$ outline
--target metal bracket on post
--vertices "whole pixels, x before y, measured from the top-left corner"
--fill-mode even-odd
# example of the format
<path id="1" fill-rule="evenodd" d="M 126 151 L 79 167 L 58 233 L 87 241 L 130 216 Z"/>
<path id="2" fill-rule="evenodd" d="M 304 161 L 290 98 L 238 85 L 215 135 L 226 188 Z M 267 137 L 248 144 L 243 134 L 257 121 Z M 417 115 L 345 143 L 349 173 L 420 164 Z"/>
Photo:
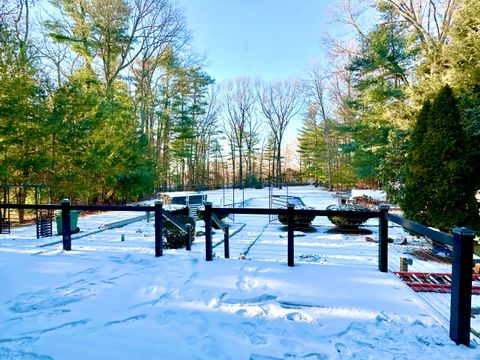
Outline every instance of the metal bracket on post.
<path id="1" fill-rule="evenodd" d="M 187 230 L 187 236 L 186 251 L 191 251 L 191 235 L 192 237 L 191 230 L 191 224 L 187 223 L 185 226 Z"/>
<path id="2" fill-rule="evenodd" d="M 292 204 L 288 204 L 287 207 L 287 249 L 288 255 L 287 253 L 288 264 L 289 268 L 294 266 L 294 205 Z"/>
<path id="3" fill-rule="evenodd" d="M 450 313 L 450 337 L 457 345 L 462 344 L 470 347 L 471 300 L 472 292 L 472 264 L 475 232 L 466 228 L 453 228 L 453 235 L 452 277 Z"/>
<path id="4" fill-rule="evenodd" d="M 213 257 L 212 250 L 212 215 L 211 217 L 212 211 L 212 203 L 210 202 L 205 202 L 204 223 L 205 221 L 205 241 L 206 261 L 212 261 Z"/>
<path id="5" fill-rule="evenodd" d="M 62 234 L 63 250 L 68 251 L 72 250 L 71 249 L 71 223 L 70 204 L 70 200 L 68 199 L 64 199 L 61 201 L 62 217 Z"/>
<path id="6" fill-rule="evenodd" d="M 380 205 L 379 208 L 380 213 L 379 222 L 379 239 L 378 262 L 378 268 L 380 272 L 388 272 L 388 220 L 386 219 L 386 215 L 389 210 L 389 205 Z"/>
<path id="7" fill-rule="evenodd" d="M 225 224 L 224 241 L 224 255 L 225 259 L 228 259 L 230 257 L 229 250 L 229 224 Z"/>
<path id="8" fill-rule="evenodd" d="M 190 216 L 191 218 L 192 214 L 189 201 L 189 197 L 187 194 L 185 201 L 185 205 L 187 206 L 188 212 L 188 216 Z"/>
<path id="9" fill-rule="evenodd" d="M 158 200 L 154 202 L 155 206 L 155 210 L 154 208 L 155 218 L 155 257 L 159 257 L 163 255 L 163 235 L 162 237 L 163 229 L 163 201 Z"/>

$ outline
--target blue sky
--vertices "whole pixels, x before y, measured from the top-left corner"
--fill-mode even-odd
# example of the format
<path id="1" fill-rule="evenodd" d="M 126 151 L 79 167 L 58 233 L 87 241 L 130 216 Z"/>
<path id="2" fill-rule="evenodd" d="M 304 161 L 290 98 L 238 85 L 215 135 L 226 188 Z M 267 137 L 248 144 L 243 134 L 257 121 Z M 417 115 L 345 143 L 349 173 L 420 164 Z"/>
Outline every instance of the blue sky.
<path id="1" fill-rule="evenodd" d="M 218 81 L 244 76 L 261 77 L 267 80 L 282 79 L 294 76 L 302 76 L 309 63 L 322 61 L 322 53 L 320 45 L 320 39 L 330 20 L 332 5 L 336 0 L 178 0 L 179 5 L 184 8 L 188 24 L 193 33 L 193 42 L 196 49 L 200 54 L 206 54 L 207 72 Z"/>

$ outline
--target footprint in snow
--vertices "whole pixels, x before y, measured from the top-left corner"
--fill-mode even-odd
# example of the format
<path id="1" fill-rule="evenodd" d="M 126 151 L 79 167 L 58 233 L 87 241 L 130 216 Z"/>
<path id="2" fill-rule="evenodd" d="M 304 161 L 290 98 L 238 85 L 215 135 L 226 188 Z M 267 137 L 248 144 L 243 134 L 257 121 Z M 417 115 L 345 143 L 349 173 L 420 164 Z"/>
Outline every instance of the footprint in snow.
<path id="1" fill-rule="evenodd" d="M 265 273 L 270 271 L 270 268 L 261 266 L 259 267 L 248 265 L 244 267 L 241 269 L 247 272 L 254 273 Z"/>
<path id="2" fill-rule="evenodd" d="M 136 259 L 131 255 L 126 255 L 122 257 L 118 256 L 111 256 L 107 259 L 115 263 L 124 264 L 134 264 L 134 265 L 139 264 L 144 260 L 140 259 Z"/>
<path id="3" fill-rule="evenodd" d="M 253 354 L 250 355 L 249 360 L 282 360 L 287 358 L 285 357 L 280 358 L 268 356 L 266 355 L 262 355 L 253 353 Z"/>
<path id="4" fill-rule="evenodd" d="M 123 277 L 131 275 L 130 273 L 125 273 L 121 274 L 117 276 L 112 277 L 107 280 L 110 282 L 114 282 L 114 281 L 119 279 Z"/>
<path id="5" fill-rule="evenodd" d="M 298 358 L 298 359 L 307 360 L 328 360 L 329 358 L 328 356 L 324 354 L 314 353 L 308 353 L 310 354 L 303 355 L 299 357 Z"/>
<path id="6" fill-rule="evenodd" d="M 353 336 L 357 336 L 359 335 L 367 337 L 371 336 L 370 332 L 369 331 L 364 324 L 356 322 L 353 322 L 343 331 L 337 334 L 337 338 L 344 337 L 345 337 L 349 339 L 353 337 Z M 378 324 L 378 319 L 377 321 L 377 326 Z"/>
<path id="7" fill-rule="evenodd" d="M 297 322 L 311 322 L 313 319 L 309 316 L 305 314 L 303 314 L 299 312 L 294 312 L 286 314 L 286 319 Z"/>
<path id="8" fill-rule="evenodd" d="M 104 327 L 108 327 L 120 325 L 124 325 L 136 322 L 137 321 L 145 319 L 147 317 L 146 314 L 142 314 L 134 316 L 119 320 L 112 321 L 105 323 Z"/>
<path id="9" fill-rule="evenodd" d="M 257 324 L 256 324 L 252 322 L 245 321 L 241 323 L 242 328 L 251 329 L 255 329 L 257 328 Z"/>
<path id="10" fill-rule="evenodd" d="M 170 324 L 170 323 L 175 317 L 177 313 L 175 311 L 169 310 L 165 310 L 167 311 L 164 311 L 160 314 L 155 316 L 155 322 L 159 324 L 161 328 L 169 328 Z"/>
<path id="11" fill-rule="evenodd" d="M 9 310 L 16 313 L 26 313 L 34 311 L 51 309 L 56 308 L 87 299 L 95 295 L 93 292 L 86 288 L 82 288 L 67 292 L 54 291 L 52 292 L 44 290 L 30 293 L 25 293 L 20 295 L 14 300 L 14 304 L 10 306 Z"/>
<path id="12" fill-rule="evenodd" d="M 252 334 L 248 336 L 250 341 L 253 345 L 261 346 L 268 345 L 268 341 L 267 340 L 264 336 L 256 334 Z"/>
<path id="13" fill-rule="evenodd" d="M 224 301 L 225 297 L 229 296 L 227 292 L 223 292 L 212 300 L 208 302 L 209 304 L 214 305 L 217 307 L 221 304 L 224 303 L 228 303 L 228 299 L 227 301 Z"/>
<path id="14" fill-rule="evenodd" d="M 58 330 L 70 329 L 75 328 L 79 326 L 87 324 L 90 321 L 87 319 L 83 319 L 85 320 L 82 320 L 71 322 L 66 323 L 53 327 L 41 330 L 32 331 L 23 333 L 23 335 L 35 334 L 42 335 L 48 333 L 54 332 Z"/>
<path id="15" fill-rule="evenodd" d="M 36 313 L 38 312 L 31 313 L 27 315 L 17 316 L 6 320 L 5 323 L 7 323 L 11 326 L 15 326 L 25 321 L 31 320 L 32 319 L 36 319 L 40 317 L 45 319 L 49 319 L 55 316 L 60 315 L 71 312 L 71 310 L 69 309 L 52 309 L 45 311 Z"/>
<path id="16" fill-rule="evenodd" d="M 390 314 L 384 311 L 381 311 L 376 317 L 376 323 L 378 324 L 382 322 L 393 323 L 400 323 L 402 320 L 400 316 L 396 314 Z"/>
<path id="17" fill-rule="evenodd" d="M 93 268 L 91 267 L 81 271 L 74 274 L 72 275 L 74 276 L 86 274 L 93 274 L 97 272 L 100 268 L 101 267 Z"/>
<path id="18" fill-rule="evenodd" d="M 100 281 L 102 284 L 111 285 L 113 286 L 115 283 L 114 281 L 106 280 L 102 280 Z"/>
<path id="19" fill-rule="evenodd" d="M 228 304 L 233 304 L 252 305 L 256 305 L 268 302 L 277 299 L 277 296 L 268 294 L 263 294 L 255 297 L 244 299 L 224 299 L 224 295 L 226 295 L 226 293 L 224 293 L 219 300 L 223 303 Z"/>
<path id="20" fill-rule="evenodd" d="M 249 291 L 257 287 L 258 287 L 258 281 L 254 279 L 252 279 L 248 277 L 240 276 L 239 279 L 236 284 L 237 288 L 238 289 L 242 291 Z"/>
<path id="21" fill-rule="evenodd" d="M 196 324 L 192 328 L 194 329 L 198 329 L 199 334 L 208 334 L 209 330 L 210 320 L 205 316 L 203 312 L 197 311 L 195 311 L 191 313 L 192 318 L 195 320 L 191 321 Z"/>
<path id="22" fill-rule="evenodd" d="M 336 351 L 341 355 L 348 356 L 349 353 L 347 348 L 345 344 L 341 343 L 336 343 L 335 346 Z"/>
<path id="23" fill-rule="evenodd" d="M 248 313 L 247 310 L 243 309 L 236 311 L 235 314 L 242 317 L 248 317 Z"/>
<path id="24" fill-rule="evenodd" d="M 412 325 L 414 327 L 419 327 L 423 329 L 427 327 L 423 321 L 417 319 L 417 320 L 414 321 Z"/>
<path id="25" fill-rule="evenodd" d="M 193 273 L 184 283 L 184 285 L 188 285 L 198 277 L 198 273 Z"/>
<path id="26" fill-rule="evenodd" d="M 6 348 L 0 348 L 0 359 L 12 359 L 33 360 L 53 360 L 53 358 L 52 357 L 31 352 L 25 352 L 21 350 L 14 350 Z"/>
<path id="27" fill-rule="evenodd" d="M 228 351 L 232 350 L 226 348 L 227 344 L 224 344 L 217 336 L 206 335 L 200 340 L 200 344 L 202 344 L 202 348 L 199 354 L 205 354 L 205 359 L 218 359 L 220 354 L 228 354 Z M 228 356 L 219 358 L 229 358 Z"/>
<path id="28" fill-rule="evenodd" d="M 16 344 L 16 346 L 23 347 L 31 344 L 38 340 L 38 337 L 26 336 L 25 337 L 15 338 L 6 338 L 0 339 L 0 356 L 1 354 L 1 345 L 4 344 Z M 2 358 L 1 355 L 0 358 Z"/>
<path id="29" fill-rule="evenodd" d="M 84 279 L 80 279 L 76 281 L 71 283 L 60 286 L 54 289 L 56 291 L 65 290 L 71 288 L 73 285 L 86 283 L 86 280 Z"/>

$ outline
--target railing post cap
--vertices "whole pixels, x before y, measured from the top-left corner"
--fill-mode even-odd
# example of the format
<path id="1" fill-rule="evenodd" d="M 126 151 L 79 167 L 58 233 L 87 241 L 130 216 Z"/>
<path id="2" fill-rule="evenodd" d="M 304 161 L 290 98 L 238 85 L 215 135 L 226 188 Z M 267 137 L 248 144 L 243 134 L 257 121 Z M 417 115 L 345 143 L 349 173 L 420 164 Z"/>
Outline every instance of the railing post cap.
<path id="1" fill-rule="evenodd" d="M 463 236 L 468 236 L 475 237 L 477 233 L 475 231 L 465 227 L 456 227 L 452 229 L 452 231 L 455 235 L 456 234 Z"/>
<path id="2" fill-rule="evenodd" d="M 207 207 L 208 206 L 212 207 L 210 206 L 212 206 L 212 202 L 208 201 L 203 204 Z"/>
<path id="3" fill-rule="evenodd" d="M 190 225 L 192 224 L 189 223 L 185 224 L 186 229 L 187 228 L 190 228 L 192 226 Z"/>
<path id="4" fill-rule="evenodd" d="M 224 227 L 228 229 L 230 226 L 230 224 L 224 224 Z"/>
<path id="5" fill-rule="evenodd" d="M 379 210 L 383 212 L 388 212 L 390 208 L 390 206 L 385 204 L 382 204 L 378 206 Z"/>
<path id="6" fill-rule="evenodd" d="M 61 204 L 70 204 L 70 199 L 66 198 L 61 200 Z"/>
<path id="7" fill-rule="evenodd" d="M 155 200 L 154 203 L 156 205 L 163 205 L 163 200 Z"/>
<path id="8" fill-rule="evenodd" d="M 292 203 L 288 203 L 287 206 L 287 208 L 293 208 L 296 206 Z"/>

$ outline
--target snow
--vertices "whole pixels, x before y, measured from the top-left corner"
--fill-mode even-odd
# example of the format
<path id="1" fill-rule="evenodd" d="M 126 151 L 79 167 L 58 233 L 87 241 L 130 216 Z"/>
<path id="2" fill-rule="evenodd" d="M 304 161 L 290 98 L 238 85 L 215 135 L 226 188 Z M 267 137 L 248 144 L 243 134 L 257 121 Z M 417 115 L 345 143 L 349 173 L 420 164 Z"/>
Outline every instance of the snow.
<path id="1" fill-rule="evenodd" d="M 286 248 L 285 227 L 276 221 L 268 222 L 268 216 L 237 215 L 231 229 L 231 259 L 223 259 L 222 233 L 218 230 L 214 235 L 216 256 L 212 262 L 205 262 L 204 239 L 197 236 L 190 252 L 183 250 L 166 250 L 163 257 L 154 258 L 154 223 L 145 219 L 110 230 L 107 225 L 138 216 L 142 213 L 111 213 L 79 217 L 80 233 L 73 236 L 72 252 L 63 251 L 58 237 L 36 240 L 33 226 L 11 230 L 13 234 L 0 236 L 0 359 L 253 359 L 409 359 L 419 355 L 431 359 L 480 359 L 475 342 L 471 348 L 455 345 L 449 338 L 445 323 L 421 298 L 391 273 L 382 273 L 377 270 L 377 244 L 365 241 L 365 236 L 330 234 L 324 231 L 332 226 L 326 218 L 315 218 L 313 231 L 295 232 L 295 268 L 286 267 Z M 310 187 L 275 190 L 276 194 L 301 196 L 306 205 L 321 209 L 338 201 L 331 193 Z M 244 201 L 245 206 L 268 207 L 268 189 L 243 191 L 234 198 Z M 415 247 L 415 239 L 397 227 L 390 225 L 389 234 L 396 242 L 389 247 L 392 254 L 406 250 L 398 244 L 404 237 Z M 225 196 L 222 190 L 207 192 L 209 200 L 220 203 Z M 373 219 L 366 224 L 374 239 L 378 238 L 377 220 Z M 426 261 L 415 259 L 411 269 L 432 266 Z M 201 230 L 202 223 L 197 221 L 197 230 Z"/>
<path id="2" fill-rule="evenodd" d="M 385 192 L 380 190 L 360 189 L 352 189 L 351 192 L 351 199 L 358 197 L 365 196 L 367 196 L 375 200 L 384 201 L 386 200 L 386 194 Z"/>
<path id="3" fill-rule="evenodd" d="M 161 197 L 164 196 L 170 198 L 178 197 L 193 196 L 200 195 L 204 194 L 202 192 L 188 191 L 174 191 L 170 192 L 161 192 L 156 194 Z"/>

